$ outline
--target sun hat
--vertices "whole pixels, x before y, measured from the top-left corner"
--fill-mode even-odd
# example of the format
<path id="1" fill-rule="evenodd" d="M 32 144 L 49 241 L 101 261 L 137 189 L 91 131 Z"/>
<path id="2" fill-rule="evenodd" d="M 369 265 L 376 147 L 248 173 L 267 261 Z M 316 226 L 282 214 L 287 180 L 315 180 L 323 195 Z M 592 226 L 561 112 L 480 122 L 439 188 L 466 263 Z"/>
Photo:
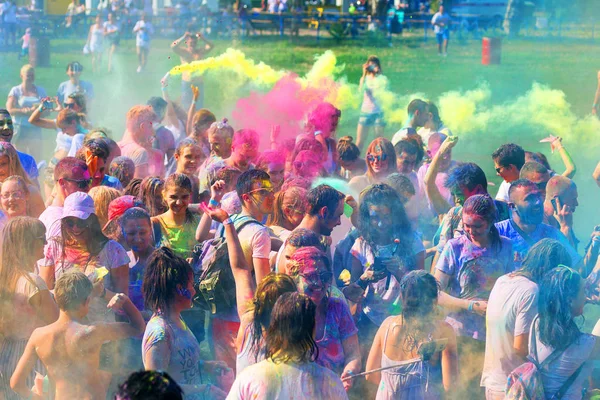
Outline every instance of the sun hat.
<path id="1" fill-rule="evenodd" d="M 83 192 L 74 192 L 68 196 L 65 200 L 63 210 L 63 214 L 62 218 L 73 217 L 81 219 L 88 219 L 91 214 L 95 214 L 95 210 L 94 203 L 93 199 L 87 194 Z"/>

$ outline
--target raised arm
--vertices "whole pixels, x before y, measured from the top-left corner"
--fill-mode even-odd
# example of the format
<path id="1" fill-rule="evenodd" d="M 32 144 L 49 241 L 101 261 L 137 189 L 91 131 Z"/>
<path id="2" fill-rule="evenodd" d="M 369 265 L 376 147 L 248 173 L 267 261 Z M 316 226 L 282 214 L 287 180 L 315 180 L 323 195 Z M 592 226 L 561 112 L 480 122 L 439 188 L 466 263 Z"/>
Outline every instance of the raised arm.
<path id="1" fill-rule="evenodd" d="M 424 180 L 425 189 L 427 196 L 437 215 L 445 214 L 450 210 L 451 206 L 441 194 L 436 184 L 436 178 L 439 171 L 439 165 L 443 157 L 456 145 L 459 137 L 447 137 L 433 158 L 425 175 Z"/>
<path id="2" fill-rule="evenodd" d="M 210 208 L 202 203 L 201 207 L 205 215 L 208 215 L 211 219 L 224 225 L 225 242 L 226 241 L 231 268 L 236 285 L 236 296 L 238 312 L 240 319 L 248 311 L 250 303 L 254 296 L 255 287 L 251 269 L 247 263 L 236 231 L 234 225 L 231 221 L 227 212 L 220 208 Z"/>
<path id="3" fill-rule="evenodd" d="M 145 326 L 145 322 L 140 312 L 131 301 L 128 296 L 122 293 L 117 293 L 112 297 L 107 306 L 107 308 L 117 311 L 122 310 L 130 322 L 106 323 L 94 325 L 89 334 L 89 342 L 91 347 L 99 346 L 108 341 L 115 341 L 124 339 L 131 337 L 140 335 L 144 332 Z"/>
<path id="4" fill-rule="evenodd" d="M 192 101 L 188 110 L 186 125 L 186 134 L 187 136 L 191 135 L 194 131 L 193 123 L 193 119 L 196 112 L 196 105 L 199 95 L 199 89 L 196 85 L 191 85 L 192 97 Z"/>
<path id="5" fill-rule="evenodd" d="M 212 220 L 211 216 L 205 212 L 202 217 L 196 231 L 196 241 L 201 242 L 207 240 L 215 235 L 211 234 L 210 228 Z M 212 185 L 210 189 L 211 193 L 211 197 L 209 201 L 209 205 L 213 208 L 216 208 L 220 206 L 220 202 L 224 194 L 225 188 L 225 181 L 219 180 Z"/>
<path id="6" fill-rule="evenodd" d="M 55 120 L 45 118 L 41 118 L 42 112 L 49 109 L 44 107 L 44 101 L 53 100 L 51 101 L 57 102 L 57 100 L 48 98 L 43 100 L 39 107 L 36 108 L 30 116 L 28 122 L 33 125 L 46 129 L 51 129 L 55 130 L 57 127 Z"/>

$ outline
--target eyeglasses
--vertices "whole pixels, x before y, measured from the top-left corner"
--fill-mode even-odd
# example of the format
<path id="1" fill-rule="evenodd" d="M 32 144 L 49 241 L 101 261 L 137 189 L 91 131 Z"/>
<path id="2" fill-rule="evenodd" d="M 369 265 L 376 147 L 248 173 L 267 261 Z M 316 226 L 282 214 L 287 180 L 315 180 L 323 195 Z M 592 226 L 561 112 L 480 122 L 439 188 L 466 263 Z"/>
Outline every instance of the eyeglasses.
<path id="1" fill-rule="evenodd" d="M 70 218 L 65 220 L 65 222 L 68 228 L 73 229 L 71 228 L 77 227 L 81 229 L 89 228 L 89 224 L 87 220 L 85 220 L 77 218 Z"/>
<path id="2" fill-rule="evenodd" d="M 505 167 L 501 166 L 497 168 L 495 168 L 495 171 L 499 174 L 504 168 Z"/>
<path id="3" fill-rule="evenodd" d="M 326 284 L 330 284 L 334 275 L 330 272 L 326 271 L 322 271 L 317 274 L 306 275 L 302 274 L 297 275 L 301 277 L 306 281 L 313 284 L 317 284 L 321 283 Z M 318 279 L 319 281 L 316 280 Z"/>
<path id="4" fill-rule="evenodd" d="M 387 158 L 387 154 L 374 155 L 370 154 L 368 155 L 367 156 L 367 161 L 370 162 L 374 162 L 376 161 L 381 162 L 386 160 Z"/>
<path id="5" fill-rule="evenodd" d="M 74 108 L 76 104 L 74 103 L 63 103 L 63 107 L 66 108 L 70 109 L 74 109 Z"/>
<path id="6" fill-rule="evenodd" d="M 16 191 L 14 192 L 4 193 L 1 195 L 2 199 L 7 200 L 11 199 L 20 200 L 24 198 L 24 193 L 21 191 Z"/>
<path id="7" fill-rule="evenodd" d="M 91 187 L 92 180 L 90 179 L 78 180 L 67 178 L 63 178 L 64 180 L 75 183 L 78 188 L 84 190 L 89 189 L 90 185 Z"/>

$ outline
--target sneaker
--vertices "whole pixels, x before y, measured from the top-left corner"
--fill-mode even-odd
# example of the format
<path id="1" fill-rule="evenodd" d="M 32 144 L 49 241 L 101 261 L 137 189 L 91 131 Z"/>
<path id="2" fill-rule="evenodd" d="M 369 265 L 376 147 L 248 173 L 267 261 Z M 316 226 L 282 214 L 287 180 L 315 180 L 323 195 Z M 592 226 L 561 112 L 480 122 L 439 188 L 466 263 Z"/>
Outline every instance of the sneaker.
<path id="1" fill-rule="evenodd" d="M 138 66 L 137 71 L 137 73 L 140 73 L 142 71 L 142 67 L 140 66 Z"/>

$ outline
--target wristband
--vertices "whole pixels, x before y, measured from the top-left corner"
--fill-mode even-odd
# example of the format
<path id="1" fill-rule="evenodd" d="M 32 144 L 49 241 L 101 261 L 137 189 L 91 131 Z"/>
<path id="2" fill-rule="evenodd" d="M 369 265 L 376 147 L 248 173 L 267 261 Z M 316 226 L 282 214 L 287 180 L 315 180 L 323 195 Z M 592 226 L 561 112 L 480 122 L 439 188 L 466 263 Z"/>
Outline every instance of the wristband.
<path id="1" fill-rule="evenodd" d="M 474 310 L 475 301 L 469 301 L 468 310 L 469 312 L 473 312 Z"/>
<path id="2" fill-rule="evenodd" d="M 369 282 L 359 278 L 355 283 L 365 292 L 369 284 Z"/>
<path id="3" fill-rule="evenodd" d="M 213 208 L 219 208 L 220 206 L 220 202 L 217 201 L 211 198 L 209 201 L 209 206 Z"/>
<path id="4" fill-rule="evenodd" d="M 229 216 L 226 220 L 224 220 L 222 224 L 225 226 L 225 225 L 229 225 L 233 223 L 233 222 Z"/>

